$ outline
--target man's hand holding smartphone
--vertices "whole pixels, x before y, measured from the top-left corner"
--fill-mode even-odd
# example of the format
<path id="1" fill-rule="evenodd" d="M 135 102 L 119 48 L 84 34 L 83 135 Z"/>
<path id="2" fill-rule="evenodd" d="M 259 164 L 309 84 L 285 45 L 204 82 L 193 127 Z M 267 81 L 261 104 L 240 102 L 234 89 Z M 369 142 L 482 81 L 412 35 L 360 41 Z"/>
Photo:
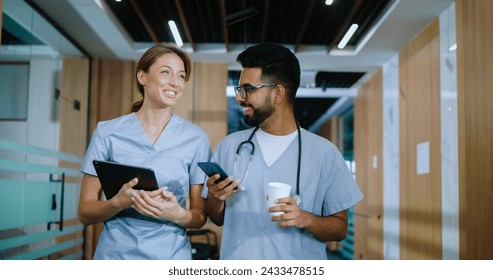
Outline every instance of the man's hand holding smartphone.
<path id="1" fill-rule="evenodd" d="M 198 162 L 197 164 L 204 172 L 208 177 L 212 177 L 216 174 L 219 174 L 220 177 L 214 181 L 214 184 L 217 184 L 222 181 L 228 178 L 229 177 L 227 174 L 220 166 L 217 162 Z M 234 182 L 230 181 L 227 185 L 222 188 L 222 189 L 227 187 Z M 234 190 L 238 189 L 238 186 L 236 186 L 232 189 Z"/>

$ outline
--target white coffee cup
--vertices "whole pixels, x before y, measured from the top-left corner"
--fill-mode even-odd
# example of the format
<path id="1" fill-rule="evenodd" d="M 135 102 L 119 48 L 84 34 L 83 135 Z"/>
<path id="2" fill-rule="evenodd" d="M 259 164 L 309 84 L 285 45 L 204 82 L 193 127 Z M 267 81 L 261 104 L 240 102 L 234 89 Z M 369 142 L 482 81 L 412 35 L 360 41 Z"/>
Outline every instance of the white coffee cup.
<path id="1" fill-rule="evenodd" d="M 293 187 L 289 184 L 278 182 L 269 182 L 268 185 L 268 194 L 267 198 L 268 202 L 268 208 L 279 204 L 274 203 L 276 200 L 282 198 L 290 197 L 290 193 L 292 188 Z M 284 212 L 269 212 L 269 214 L 276 216 L 286 213 Z"/>

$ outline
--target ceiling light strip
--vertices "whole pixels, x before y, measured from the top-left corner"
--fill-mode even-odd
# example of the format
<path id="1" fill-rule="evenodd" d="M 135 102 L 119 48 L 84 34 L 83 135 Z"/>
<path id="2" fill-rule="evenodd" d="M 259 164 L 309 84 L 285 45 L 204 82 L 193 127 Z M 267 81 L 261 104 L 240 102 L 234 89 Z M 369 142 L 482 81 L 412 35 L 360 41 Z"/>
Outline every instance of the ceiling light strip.
<path id="1" fill-rule="evenodd" d="M 183 42 L 179 33 L 176 25 L 174 21 L 172 20 L 168 21 L 168 23 L 175 41 L 176 45 L 180 47 L 183 46 Z"/>
<path id="2" fill-rule="evenodd" d="M 351 25 L 351 26 L 338 45 L 339 50 L 340 49 L 343 49 L 349 41 L 354 34 L 358 28 L 359 27 L 357 23 L 356 25 L 355 23 Z"/>

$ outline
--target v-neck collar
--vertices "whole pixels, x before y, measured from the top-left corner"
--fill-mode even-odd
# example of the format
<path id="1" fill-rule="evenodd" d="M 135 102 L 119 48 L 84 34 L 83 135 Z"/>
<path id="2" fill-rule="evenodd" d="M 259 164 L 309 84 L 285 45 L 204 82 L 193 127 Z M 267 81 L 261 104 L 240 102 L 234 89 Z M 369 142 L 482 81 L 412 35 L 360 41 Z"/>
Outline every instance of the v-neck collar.
<path id="1" fill-rule="evenodd" d="M 253 139 L 258 147 L 258 149 L 255 149 L 259 151 L 259 155 L 261 158 L 261 160 L 265 168 L 271 168 L 278 163 L 281 158 L 285 157 L 288 150 L 290 150 L 292 144 L 296 142 L 296 145 L 298 145 L 298 141 L 296 141 L 297 137 L 299 137 L 298 133 L 297 135 L 286 148 L 274 162 L 269 166 L 265 160 L 265 158 L 264 156 L 258 140 L 257 135 L 254 135 Z"/>
<path id="2" fill-rule="evenodd" d="M 170 119 L 167 124 L 161 132 L 157 139 L 156 139 L 155 143 L 152 143 L 147 134 L 140 120 L 137 116 L 135 112 L 132 113 L 134 119 L 135 125 L 137 130 L 140 130 L 140 133 L 142 142 L 143 143 L 150 147 L 154 148 L 158 147 L 163 140 L 166 136 L 168 134 L 167 131 L 169 131 L 173 125 L 175 117 L 173 113 L 170 118 Z"/>

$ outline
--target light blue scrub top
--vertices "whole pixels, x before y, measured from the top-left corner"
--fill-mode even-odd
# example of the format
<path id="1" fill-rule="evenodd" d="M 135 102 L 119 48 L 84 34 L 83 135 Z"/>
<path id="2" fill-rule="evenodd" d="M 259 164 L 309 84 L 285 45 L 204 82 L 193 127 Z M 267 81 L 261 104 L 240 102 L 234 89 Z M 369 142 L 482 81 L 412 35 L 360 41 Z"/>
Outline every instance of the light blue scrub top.
<path id="1" fill-rule="evenodd" d="M 174 114 L 154 145 L 150 141 L 135 113 L 131 113 L 112 120 L 99 122 L 94 132 L 81 169 L 81 172 L 97 176 L 92 162 L 95 159 L 115 162 L 151 168 L 154 170 L 159 187 L 166 186 L 176 197 L 181 206 L 185 208 L 190 184 L 203 184 L 205 175 L 197 166 L 197 162 L 209 160 L 211 153 L 208 137 L 203 129 L 186 121 Z M 191 247 L 186 235 L 185 229 L 171 222 L 154 219 L 140 214 L 131 208 L 124 210 L 126 215 L 120 214 L 106 221 L 95 252 L 94 259 L 191 259 Z"/>
<path id="2" fill-rule="evenodd" d="M 298 151 L 298 137 L 292 141 L 285 152 L 269 168 L 266 164 L 256 137 L 252 137 L 252 141 L 255 145 L 255 151 L 248 175 L 243 184 L 244 190 L 227 199 L 226 204 L 220 255 L 220 259 L 327 259 L 326 248 L 326 243 L 316 238 L 306 230 L 301 230 L 295 227 L 279 227 L 276 222 L 270 222 L 271 216 L 267 211 L 268 203 L 266 199 L 267 193 L 267 184 L 272 181 L 287 183 L 293 186 L 291 196 L 295 195 L 296 189 Z M 363 198 L 361 193 L 341 154 L 334 145 L 324 138 L 302 129 L 302 146 L 300 180 L 301 209 L 319 216 L 327 216 L 341 211 L 350 208 Z M 249 129 L 231 134 L 222 141 L 213 155 L 211 161 L 217 161 L 230 176 L 235 176 L 233 170 L 236 150 L 240 142 L 247 140 L 254 129 Z M 202 196 L 207 198 L 207 188 L 204 184 Z"/>

